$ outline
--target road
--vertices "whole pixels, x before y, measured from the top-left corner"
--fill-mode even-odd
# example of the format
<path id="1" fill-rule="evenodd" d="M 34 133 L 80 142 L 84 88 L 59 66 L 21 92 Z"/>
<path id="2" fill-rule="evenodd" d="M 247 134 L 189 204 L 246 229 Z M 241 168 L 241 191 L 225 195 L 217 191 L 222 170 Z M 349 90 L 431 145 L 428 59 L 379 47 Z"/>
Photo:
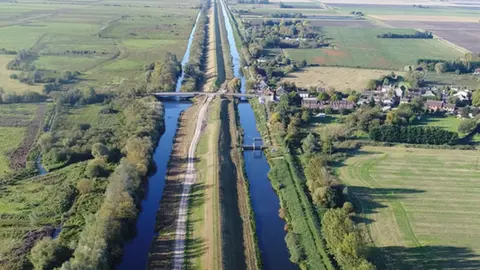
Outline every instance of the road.
<path id="1" fill-rule="evenodd" d="M 208 96 L 201 108 L 198 116 L 194 135 L 191 142 L 188 153 L 187 169 L 183 186 L 177 220 L 175 235 L 173 266 L 173 270 L 181 270 L 183 267 L 185 256 L 185 245 L 187 229 L 187 220 L 189 201 L 189 196 L 192 185 L 196 182 L 196 172 L 194 163 L 196 150 L 201 133 L 203 124 L 208 107 L 214 96 Z"/>

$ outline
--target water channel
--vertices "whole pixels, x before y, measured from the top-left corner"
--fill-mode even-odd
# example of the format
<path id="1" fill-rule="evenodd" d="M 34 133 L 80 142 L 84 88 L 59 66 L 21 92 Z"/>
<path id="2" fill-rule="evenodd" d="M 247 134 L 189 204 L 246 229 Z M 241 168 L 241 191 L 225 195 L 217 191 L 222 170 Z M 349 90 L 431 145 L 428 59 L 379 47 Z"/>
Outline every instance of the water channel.
<path id="1" fill-rule="evenodd" d="M 156 219 L 156 214 L 158 210 L 160 201 L 162 197 L 165 184 L 165 179 L 167 171 L 167 167 L 171 152 L 176 131 L 178 120 L 180 113 L 190 107 L 192 103 L 183 102 L 167 101 L 163 103 L 165 111 L 164 119 L 165 131 L 161 137 L 153 155 L 153 159 L 156 165 L 156 170 L 155 174 L 149 177 L 145 193 L 145 197 L 141 203 L 141 210 L 136 223 L 136 236 L 124 245 L 124 255 L 120 264 L 116 266 L 116 270 L 146 269 L 148 261 L 148 256 L 152 241 L 156 235 L 155 229 Z M 187 48 L 181 63 L 183 68 L 188 61 L 190 56 L 190 49 L 193 39 L 197 23 L 200 16 L 199 11 L 187 44 Z M 184 71 L 176 82 L 176 92 L 179 92 L 184 78 Z"/>
<path id="2" fill-rule="evenodd" d="M 245 169 L 250 187 L 250 195 L 256 223 L 256 231 L 260 248 L 263 267 L 264 270 L 277 269 L 287 270 L 294 269 L 299 268 L 289 260 L 289 253 L 284 239 L 286 235 L 284 229 L 285 223 L 278 215 L 280 205 L 278 197 L 272 187 L 267 175 L 270 169 L 268 162 L 262 152 L 254 151 L 244 151 L 243 158 L 244 156 Z M 254 138 L 259 138 L 261 136 L 256 126 L 256 120 L 252 109 L 249 103 L 239 103 L 238 109 L 241 126 L 244 132 L 244 140 L 243 144 L 252 144 Z M 222 6 L 223 16 L 225 20 L 228 41 L 233 62 L 234 76 L 240 78 L 242 83 L 241 93 L 245 93 L 245 77 L 241 74 L 241 70 L 239 53 L 236 46 L 232 28 L 227 11 L 222 0 L 221 2 Z"/>

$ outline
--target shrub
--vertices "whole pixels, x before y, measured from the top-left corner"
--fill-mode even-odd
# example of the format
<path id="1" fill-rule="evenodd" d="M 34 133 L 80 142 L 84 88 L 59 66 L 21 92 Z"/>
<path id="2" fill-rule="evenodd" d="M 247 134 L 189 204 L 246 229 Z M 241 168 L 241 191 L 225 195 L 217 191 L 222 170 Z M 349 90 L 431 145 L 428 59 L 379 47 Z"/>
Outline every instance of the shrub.
<path id="1" fill-rule="evenodd" d="M 95 159 L 91 161 L 90 161 L 86 167 L 85 172 L 85 173 L 89 178 L 102 177 L 107 175 L 108 173 L 104 167 L 104 161 L 99 159 Z"/>
<path id="2" fill-rule="evenodd" d="M 72 253 L 70 249 L 63 245 L 57 240 L 55 240 L 49 237 L 45 237 L 36 243 L 36 244 L 32 249 L 29 258 L 35 269 L 41 270 L 46 269 L 53 269 L 57 267 L 60 267 L 62 263 L 69 259 Z"/>

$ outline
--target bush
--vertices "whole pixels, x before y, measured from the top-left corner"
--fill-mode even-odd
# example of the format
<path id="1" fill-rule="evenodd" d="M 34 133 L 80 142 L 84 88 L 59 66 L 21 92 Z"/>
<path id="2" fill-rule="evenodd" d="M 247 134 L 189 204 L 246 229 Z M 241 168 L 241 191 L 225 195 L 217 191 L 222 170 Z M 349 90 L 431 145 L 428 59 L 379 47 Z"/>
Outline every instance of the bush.
<path id="1" fill-rule="evenodd" d="M 46 269 L 53 269 L 62 265 L 62 263 L 69 259 L 72 253 L 70 249 L 63 245 L 57 240 L 55 240 L 49 237 L 45 237 L 36 243 L 36 245 L 32 249 L 29 258 L 35 269 L 41 270 Z"/>
<path id="2" fill-rule="evenodd" d="M 91 180 L 87 179 L 82 179 L 80 180 L 79 180 L 76 186 L 76 188 L 78 191 L 80 195 L 86 194 L 90 192 L 92 190 L 93 186 L 93 184 Z"/>
<path id="3" fill-rule="evenodd" d="M 91 161 L 90 161 L 86 167 L 85 172 L 85 173 L 89 178 L 102 177 L 106 176 L 108 173 L 104 167 L 104 161 L 99 159 L 95 159 Z"/>

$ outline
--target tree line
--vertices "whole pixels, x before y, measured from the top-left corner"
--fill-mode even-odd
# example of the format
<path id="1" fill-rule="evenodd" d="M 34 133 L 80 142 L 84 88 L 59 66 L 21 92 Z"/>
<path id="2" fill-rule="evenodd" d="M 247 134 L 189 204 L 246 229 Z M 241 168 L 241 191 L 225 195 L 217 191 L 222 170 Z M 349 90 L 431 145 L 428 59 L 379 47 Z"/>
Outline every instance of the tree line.
<path id="1" fill-rule="evenodd" d="M 434 59 L 418 59 L 417 62 L 418 65 L 424 65 L 430 71 L 434 71 L 438 73 L 450 72 L 454 72 L 458 74 L 473 73 L 475 69 L 480 68 L 480 60 L 456 60 L 450 61 Z"/>
<path id="2" fill-rule="evenodd" d="M 383 34 L 377 35 L 377 38 L 382 38 L 401 39 L 433 39 L 433 34 L 430 32 L 424 32 L 416 31 L 415 33 L 411 34 L 405 34 L 391 33 L 391 32 Z"/>
<path id="3" fill-rule="evenodd" d="M 201 86 L 204 82 L 205 78 L 204 70 L 205 66 L 207 41 L 207 35 L 208 29 L 207 24 L 209 24 L 207 15 L 210 2 L 209 0 L 202 8 L 200 11 L 200 16 L 198 20 L 192 43 L 190 49 L 190 57 L 188 63 L 184 67 L 184 76 L 181 89 L 182 91 L 187 92 L 197 91 Z"/>
<path id="4" fill-rule="evenodd" d="M 385 125 L 377 127 L 370 130 L 369 135 L 370 139 L 376 141 L 417 144 L 441 145 L 446 144 L 450 145 L 455 144 L 458 139 L 458 133 L 454 132 L 448 131 L 440 127 L 420 126 L 410 126 L 388 125 Z"/>

